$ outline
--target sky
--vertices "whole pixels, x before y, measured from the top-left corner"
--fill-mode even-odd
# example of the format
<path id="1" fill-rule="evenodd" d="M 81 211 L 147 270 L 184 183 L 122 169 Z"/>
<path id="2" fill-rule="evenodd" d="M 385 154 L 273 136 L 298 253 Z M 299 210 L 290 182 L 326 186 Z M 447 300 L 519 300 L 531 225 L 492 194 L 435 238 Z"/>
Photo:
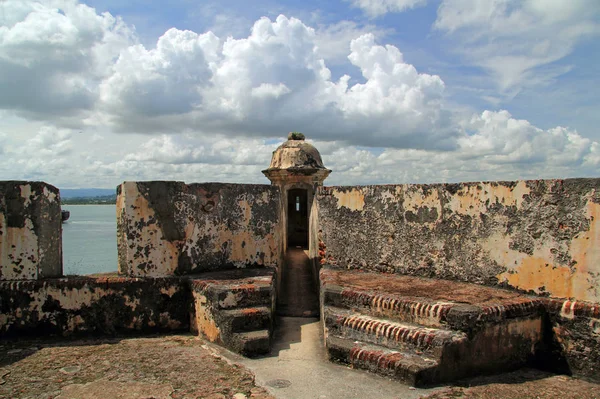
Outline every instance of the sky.
<path id="1" fill-rule="evenodd" d="M 452 182 L 600 176 L 600 2 L 596 0 L 359 0 L 298 1 L 98 0 L 0 0 L 0 180 L 42 180 L 61 188 L 113 188 L 125 180 L 173 180 L 195 182 L 269 183 L 260 171 L 268 167 L 272 153 L 291 131 L 301 132 L 319 149 L 326 167 L 333 170 L 325 185 Z"/>

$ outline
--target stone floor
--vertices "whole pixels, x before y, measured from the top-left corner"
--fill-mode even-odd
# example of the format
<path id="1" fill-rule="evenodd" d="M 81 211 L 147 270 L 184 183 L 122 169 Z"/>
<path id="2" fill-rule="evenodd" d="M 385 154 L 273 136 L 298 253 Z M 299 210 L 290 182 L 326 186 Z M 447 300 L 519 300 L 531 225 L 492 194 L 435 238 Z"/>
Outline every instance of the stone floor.
<path id="1" fill-rule="evenodd" d="M 276 342 L 271 356 L 253 360 L 242 358 L 192 335 L 176 335 L 139 338 L 71 340 L 52 341 L 42 340 L 0 343 L 0 398 L 120 399 L 207 398 L 215 399 L 236 398 L 270 399 L 275 398 L 418 398 L 441 399 L 445 398 L 482 399 L 553 398 L 570 399 L 600 398 L 600 385 L 573 378 L 526 369 L 497 376 L 482 377 L 463 381 L 451 387 L 441 387 L 427 390 L 415 389 L 373 374 L 330 363 L 325 358 L 322 344 L 319 338 L 319 322 L 310 318 L 285 318 L 276 332 Z"/>
<path id="2" fill-rule="evenodd" d="M 221 358 L 216 357 L 203 340 L 191 335 L 173 335 L 142 338 L 115 339 L 5 342 L 0 343 L 0 398 L 110 399 L 114 398 L 127 399 L 208 398 L 215 399 L 252 397 L 258 399 L 273 398 L 263 389 L 255 386 L 253 374 L 241 366 L 232 364 Z"/>
<path id="3" fill-rule="evenodd" d="M 436 392 L 440 388 L 428 389 L 417 389 L 377 375 L 333 363 L 328 361 L 323 343 L 321 325 L 317 318 L 282 317 L 278 319 L 278 325 L 274 334 L 274 340 L 270 356 L 254 359 L 249 359 L 224 351 L 219 352 L 233 361 L 244 365 L 255 374 L 256 383 L 263 386 L 278 399 L 294 399 L 315 398 L 320 399 L 331 398 L 358 399 L 371 398 L 376 399 L 417 398 Z"/>
<path id="4" fill-rule="evenodd" d="M 565 399 L 600 399 L 600 385 L 566 376 L 553 374 L 533 369 L 522 369 L 517 371 L 500 375 L 479 377 L 458 382 L 454 386 L 445 388 L 425 398 L 428 399 L 499 399 L 552 399 L 556 398 Z"/>
<path id="5" fill-rule="evenodd" d="M 280 294 L 277 305 L 277 313 L 281 316 L 306 317 L 318 317 L 319 312 L 318 289 L 314 281 L 307 251 L 301 248 L 294 248 L 290 247 L 287 251 L 285 261 L 285 266 L 282 275 Z"/>

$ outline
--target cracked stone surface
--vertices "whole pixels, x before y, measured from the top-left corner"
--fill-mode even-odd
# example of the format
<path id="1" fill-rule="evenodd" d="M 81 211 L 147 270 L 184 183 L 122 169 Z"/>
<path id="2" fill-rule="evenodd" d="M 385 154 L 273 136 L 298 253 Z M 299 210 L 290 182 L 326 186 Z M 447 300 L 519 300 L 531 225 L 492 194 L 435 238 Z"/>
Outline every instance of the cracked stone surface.
<path id="1" fill-rule="evenodd" d="M 600 385 L 583 380 L 563 375 L 557 375 L 533 369 L 524 369 L 500 375 L 479 377 L 468 380 L 460 381 L 456 386 L 448 387 L 423 399 L 445 399 L 449 398 L 464 399 L 495 399 L 499 398 L 510 399 L 521 399 L 525 398 L 546 399 L 560 398 L 565 399 L 594 399 L 600 397 Z"/>
<path id="2" fill-rule="evenodd" d="M 190 335 L 172 335 L 145 338 L 70 340 L 3 342 L 0 346 L 0 398 L 88 399 L 105 398 L 131 399 L 152 398 L 158 399 L 197 398 L 221 398 L 244 397 L 262 399 L 272 398 L 264 389 L 255 386 L 253 374 L 243 367 L 220 358 L 207 348 L 204 340 Z"/>

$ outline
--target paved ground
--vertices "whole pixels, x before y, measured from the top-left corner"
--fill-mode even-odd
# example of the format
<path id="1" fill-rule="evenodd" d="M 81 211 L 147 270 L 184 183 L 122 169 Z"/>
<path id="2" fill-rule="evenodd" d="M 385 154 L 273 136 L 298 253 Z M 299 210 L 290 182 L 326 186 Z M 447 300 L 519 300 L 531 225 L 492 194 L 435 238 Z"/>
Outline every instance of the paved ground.
<path id="1" fill-rule="evenodd" d="M 318 289 L 313 278 L 308 256 L 304 249 L 290 247 L 287 251 L 285 262 L 285 268 L 282 274 L 281 293 L 277 305 L 277 313 L 282 316 L 313 317 L 318 317 L 319 310 Z"/>
<path id="2" fill-rule="evenodd" d="M 369 399 L 425 397 L 431 399 L 459 398 L 466 399 L 497 399 L 551 398 L 570 399 L 600 398 L 600 385 L 564 376 L 550 374 L 535 370 L 523 370 L 498 376 L 482 377 L 460 382 L 453 387 L 443 387 L 427 390 L 415 389 L 373 374 L 326 362 L 319 334 L 318 322 L 313 318 L 283 318 L 272 355 L 259 359 L 245 359 L 191 335 L 176 335 L 141 338 L 55 341 L 0 342 L 0 398 L 108 399 L 112 398 L 127 399 L 208 398 L 212 399 L 247 398 L 263 399 L 282 398 L 365 398 Z M 252 374 L 248 368 L 256 374 L 256 385 Z"/>
<path id="3" fill-rule="evenodd" d="M 136 399 L 199 398 L 222 399 L 234 397 L 264 399 L 272 398 L 264 390 L 255 386 L 253 375 L 241 366 L 231 364 L 213 354 L 206 346 L 203 340 L 190 335 L 175 335 L 164 337 L 63 341 L 0 342 L 0 398 L 113 399 Z"/>
<path id="4" fill-rule="evenodd" d="M 255 373 L 256 384 L 264 386 L 275 398 L 287 399 L 326 398 L 408 399 L 420 397 L 430 399 L 445 399 L 449 398 L 464 399 L 548 399 L 552 398 L 569 399 L 600 399 L 600 385 L 567 376 L 552 374 L 537 370 L 525 369 L 500 375 L 479 377 L 457 382 L 454 386 L 440 387 L 429 389 L 416 389 L 382 377 L 360 370 L 354 370 L 344 366 L 328 362 L 320 335 L 320 324 L 316 318 L 289 318 L 280 318 L 279 328 L 275 335 L 275 342 L 271 356 L 258 359 L 248 359 L 223 351 L 228 358 L 245 366 Z"/>
<path id="5" fill-rule="evenodd" d="M 413 388 L 379 376 L 359 370 L 354 370 L 342 365 L 335 364 L 328 361 L 322 344 L 320 323 L 317 318 L 281 317 L 275 334 L 273 349 L 270 356 L 257 359 L 248 359 L 223 351 L 221 352 L 233 361 L 241 363 L 255 373 L 256 383 L 263 386 L 277 398 L 287 399 L 324 398 L 364 399 L 415 398 L 438 391 L 441 388 L 425 390 Z"/>
<path id="6" fill-rule="evenodd" d="M 532 369 L 523 369 L 518 371 L 497 376 L 488 376 L 475 378 L 459 383 L 465 386 L 448 387 L 425 398 L 428 399 L 445 399 L 449 398 L 458 399 L 525 399 L 529 398 L 536 399 L 596 399 L 600 398 L 600 385 L 562 375 L 556 375 Z"/>

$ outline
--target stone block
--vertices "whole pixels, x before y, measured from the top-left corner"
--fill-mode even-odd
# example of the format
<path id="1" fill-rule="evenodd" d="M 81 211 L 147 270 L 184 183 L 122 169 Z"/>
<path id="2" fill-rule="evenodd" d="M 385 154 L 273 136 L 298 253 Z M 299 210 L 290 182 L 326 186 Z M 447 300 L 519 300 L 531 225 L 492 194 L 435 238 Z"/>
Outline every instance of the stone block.
<path id="1" fill-rule="evenodd" d="M 12 181 L 1 181 L 0 186 L 0 280 L 34 280 L 51 277 L 58 277 L 62 275 L 62 226 L 59 190 L 55 187 L 42 182 Z"/>

